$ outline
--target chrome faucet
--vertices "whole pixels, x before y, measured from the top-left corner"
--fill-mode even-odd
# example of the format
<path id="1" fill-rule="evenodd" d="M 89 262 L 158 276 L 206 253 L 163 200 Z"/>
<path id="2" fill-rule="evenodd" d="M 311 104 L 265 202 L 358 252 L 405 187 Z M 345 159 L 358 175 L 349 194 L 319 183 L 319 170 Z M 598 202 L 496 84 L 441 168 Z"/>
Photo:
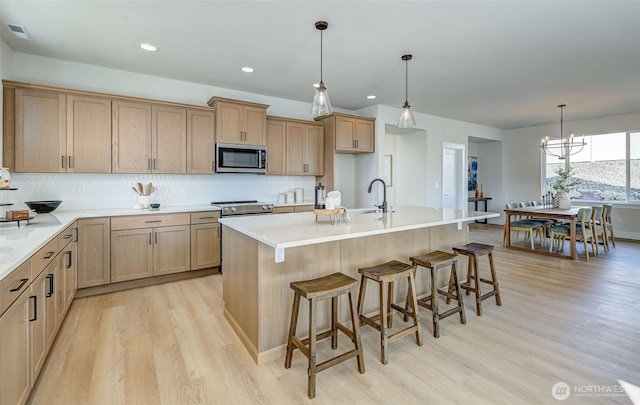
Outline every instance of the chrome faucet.
<path id="1" fill-rule="evenodd" d="M 381 182 L 383 187 L 383 201 L 381 205 L 375 205 L 380 209 L 381 209 L 383 213 L 387 213 L 387 209 L 386 188 L 386 184 L 383 179 L 377 178 L 373 180 L 372 180 L 368 187 L 368 193 L 371 193 L 373 184 L 377 181 Z"/>

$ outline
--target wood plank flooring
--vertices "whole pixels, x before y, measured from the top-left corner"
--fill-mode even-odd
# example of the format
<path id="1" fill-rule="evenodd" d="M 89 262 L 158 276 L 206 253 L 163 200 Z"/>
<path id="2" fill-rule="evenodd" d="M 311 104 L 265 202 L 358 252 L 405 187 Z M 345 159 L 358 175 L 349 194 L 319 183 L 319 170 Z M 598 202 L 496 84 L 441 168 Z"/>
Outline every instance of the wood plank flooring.
<path id="1" fill-rule="evenodd" d="M 379 359 L 379 335 L 372 327 L 361 327 L 367 373 L 360 375 L 354 359 L 317 374 L 317 397 L 312 401 L 307 398 L 306 358 L 295 351 L 291 369 L 284 370 L 284 358 L 256 367 L 223 316 L 221 275 L 215 275 L 74 300 L 30 399 L 30 404 L 338 404 L 452 404 L 556 404 L 551 388 L 560 380 L 572 387 L 616 385 L 619 378 L 640 387 L 640 243 L 617 241 L 617 247 L 586 262 L 580 249 L 577 262 L 502 249 L 502 228 L 473 224 L 469 240 L 493 245 L 503 307 L 496 307 L 494 298 L 483 302 L 483 317 L 476 317 L 472 296 L 465 298 L 467 324 L 462 326 L 456 316 L 441 320 L 440 339 L 432 337 L 431 314 L 424 309 L 420 310 L 425 345 L 419 348 L 411 335 L 389 345 L 389 365 L 383 366 Z M 630 404 L 628 397 L 605 395 L 576 397 L 574 392 L 564 404 L 603 403 Z M 319 344 L 319 360 L 331 353 L 329 340 Z M 481 271 L 488 272 L 488 259 L 480 260 Z M 341 335 L 340 346 L 346 348 L 349 342 Z M 399 316 L 394 323 L 403 324 Z"/>

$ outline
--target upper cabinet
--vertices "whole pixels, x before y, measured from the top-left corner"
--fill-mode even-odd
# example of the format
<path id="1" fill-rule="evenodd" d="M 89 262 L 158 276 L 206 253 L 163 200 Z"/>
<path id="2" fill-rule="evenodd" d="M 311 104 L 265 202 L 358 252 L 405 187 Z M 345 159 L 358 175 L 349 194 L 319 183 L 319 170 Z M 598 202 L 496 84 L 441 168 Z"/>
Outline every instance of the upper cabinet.
<path id="1" fill-rule="evenodd" d="M 98 173 L 111 173 L 111 158 L 111 100 L 103 98 L 67 95 L 67 160 L 67 172 Z"/>
<path id="2" fill-rule="evenodd" d="M 213 174 L 215 171 L 215 119 L 214 112 L 210 110 L 187 109 L 187 174 Z"/>
<path id="3" fill-rule="evenodd" d="M 266 148 L 267 148 L 267 175 L 285 175 L 285 138 L 286 124 L 285 120 L 276 118 L 268 117 L 267 120 Z"/>
<path id="4" fill-rule="evenodd" d="M 250 103 L 217 97 L 213 97 L 209 100 L 208 105 L 216 109 L 216 142 L 220 143 L 243 144 L 265 146 L 267 129 L 266 120 L 266 111 L 268 105 L 254 103 Z"/>
<path id="5" fill-rule="evenodd" d="M 14 89 L 15 99 L 15 172 L 66 172 L 68 160 L 67 156 L 66 127 L 66 96 L 60 93 L 23 89 Z"/>
<path id="6" fill-rule="evenodd" d="M 115 100 L 113 106 L 113 173 L 186 173 L 186 166 L 187 144 L 186 137 L 187 129 L 186 108 Z"/>
<path id="7" fill-rule="evenodd" d="M 324 126 L 314 122 L 276 117 L 267 117 L 267 174 L 282 175 L 307 175 L 318 176 L 324 174 Z"/>
<path id="8" fill-rule="evenodd" d="M 374 152 L 375 138 L 375 119 L 336 113 L 334 113 L 328 116 L 315 118 L 316 120 L 324 123 L 328 141 L 334 145 L 333 150 L 337 153 L 363 153 Z"/>

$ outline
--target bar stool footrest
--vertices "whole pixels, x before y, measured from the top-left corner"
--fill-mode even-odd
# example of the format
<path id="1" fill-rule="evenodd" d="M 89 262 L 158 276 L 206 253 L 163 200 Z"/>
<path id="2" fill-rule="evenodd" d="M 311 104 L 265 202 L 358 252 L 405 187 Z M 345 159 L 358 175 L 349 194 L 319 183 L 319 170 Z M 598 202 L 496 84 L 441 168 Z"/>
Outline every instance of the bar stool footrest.
<path id="1" fill-rule="evenodd" d="M 390 343 L 394 341 L 410 334 L 413 333 L 417 332 L 417 326 L 411 326 L 407 328 L 399 331 L 393 334 L 388 336 L 388 342 Z"/>
<path id="2" fill-rule="evenodd" d="M 349 351 L 320 363 L 316 365 L 316 372 L 320 372 L 335 365 L 352 358 L 358 356 L 358 349 L 354 349 Z"/>

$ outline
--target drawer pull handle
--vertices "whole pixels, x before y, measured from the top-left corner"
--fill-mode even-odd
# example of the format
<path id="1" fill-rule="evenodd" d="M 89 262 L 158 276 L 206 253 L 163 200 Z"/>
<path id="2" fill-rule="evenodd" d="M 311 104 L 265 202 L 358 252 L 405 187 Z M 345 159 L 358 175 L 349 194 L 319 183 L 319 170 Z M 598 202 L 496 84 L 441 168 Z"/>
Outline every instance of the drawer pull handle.
<path id="1" fill-rule="evenodd" d="M 33 318 L 30 318 L 29 321 L 32 322 L 37 320 L 37 296 L 31 296 L 28 298 L 33 299 Z"/>
<path id="2" fill-rule="evenodd" d="M 67 269 L 71 268 L 72 266 L 73 261 L 72 258 L 72 251 L 70 250 L 65 253 L 66 254 L 68 255 L 68 261 L 65 267 Z"/>
<path id="3" fill-rule="evenodd" d="M 54 251 L 49 251 L 51 252 L 47 252 L 47 253 L 44 257 L 44 259 L 48 259 L 52 257 L 56 252 Z"/>
<path id="4" fill-rule="evenodd" d="M 72 234 L 67 234 L 69 235 L 66 235 L 62 238 L 64 239 L 68 239 L 72 238 Z"/>
<path id="5" fill-rule="evenodd" d="M 46 298 L 52 297 L 54 292 L 54 275 L 52 274 L 50 274 L 45 277 L 49 280 L 49 291 L 46 292 Z"/>
<path id="6" fill-rule="evenodd" d="M 205 217 L 201 217 L 198 219 L 214 219 L 216 218 L 212 216 L 209 216 Z"/>
<path id="7" fill-rule="evenodd" d="M 161 220 L 149 220 L 145 221 L 145 223 L 159 223 L 163 221 Z"/>
<path id="8" fill-rule="evenodd" d="M 21 290 L 24 285 L 28 282 L 29 278 L 24 278 L 19 281 L 21 281 L 19 285 L 15 288 L 10 290 L 10 292 L 16 292 Z"/>

